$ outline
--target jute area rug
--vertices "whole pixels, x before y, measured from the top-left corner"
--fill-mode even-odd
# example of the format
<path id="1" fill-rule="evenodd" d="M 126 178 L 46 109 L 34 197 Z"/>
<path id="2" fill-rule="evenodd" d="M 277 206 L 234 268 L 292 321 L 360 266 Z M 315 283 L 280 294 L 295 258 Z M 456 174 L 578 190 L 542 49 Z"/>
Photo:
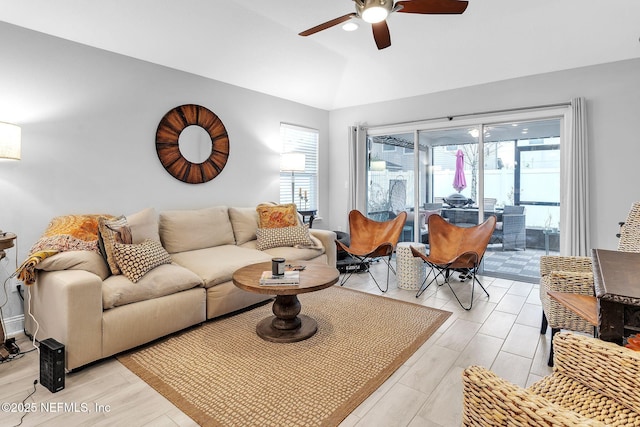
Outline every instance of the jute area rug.
<path id="1" fill-rule="evenodd" d="M 218 320 L 214 320 L 118 357 L 117 359 L 199 424 L 206 426 L 336 426 L 375 390 L 421 346 L 452 313 L 334 286 L 321 291 L 299 295 L 303 313 L 318 321 L 318 332 L 306 341 L 284 344 L 264 341 L 256 335 L 255 326 L 262 319 L 272 314 L 270 304 Z"/>

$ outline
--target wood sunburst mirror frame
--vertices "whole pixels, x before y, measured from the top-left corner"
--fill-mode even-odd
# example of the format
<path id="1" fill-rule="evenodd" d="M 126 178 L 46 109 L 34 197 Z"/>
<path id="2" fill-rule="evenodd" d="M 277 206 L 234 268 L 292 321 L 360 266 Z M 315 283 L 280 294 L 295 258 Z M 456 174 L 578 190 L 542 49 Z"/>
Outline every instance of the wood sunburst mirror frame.
<path id="1" fill-rule="evenodd" d="M 225 166 L 229 155 L 229 140 L 227 130 L 219 117 L 207 108 L 192 104 L 186 104 L 174 108 L 164 115 L 158 126 L 156 134 L 156 151 L 162 165 L 173 177 L 186 183 L 195 184 L 207 182 L 219 175 Z M 201 127 L 208 133 L 211 139 L 211 155 L 201 163 L 194 163 L 185 158 L 179 149 L 179 138 L 182 131 L 192 124 Z"/>

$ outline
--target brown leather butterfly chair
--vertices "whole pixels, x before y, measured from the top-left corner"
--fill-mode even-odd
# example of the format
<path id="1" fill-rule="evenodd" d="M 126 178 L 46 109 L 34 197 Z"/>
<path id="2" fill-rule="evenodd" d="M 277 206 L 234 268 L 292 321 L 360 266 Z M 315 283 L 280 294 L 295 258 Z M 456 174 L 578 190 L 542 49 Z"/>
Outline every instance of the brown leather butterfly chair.
<path id="1" fill-rule="evenodd" d="M 387 221 L 379 222 L 366 217 L 360 212 L 356 210 L 352 210 L 349 214 L 350 245 L 348 246 L 336 239 L 337 245 L 360 262 L 359 268 L 344 274 L 340 284 L 342 287 L 355 271 L 368 271 L 375 283 L 382 292 L 388 291 L 389 275 L 389 270 L 395 271 L 391 266 L 390 261 L 406 221 L 407 215 L 406 211 L 401 212 L 394 218 Z M 367 262 L 378 258 L 382 259 L 387 265 L 387 276 L 385 290 L 380 286 L 371 272 L 367 267 Z"/>
<path id="2" fill-rule="evenodd" d="M 473 304 L 474 287 L 476 281 L 488 297 L 490 296 L 476 275 L 490 239 L 495 228 L 496 216 L 490 216 L 484 223 L 470 227 L 461 227 L 451 224 L 438 215 L 430 215 L 428 222 L 430 255 L 424 255 L 411 246 L 411 250 L 414 257 L 420 257 L 431 268 L 416 295 L 418 297 L 440 276 L 444 277 L 444 282 L 447 283 L 460 305 L 466 310 L 470 310 Z M 459 299 L 449 281 L 451 269 L 460 271 L 462 275 L 471 278 L 471 300 L 467 308 Z M 433 278 L 428 285 L 424 286 L 432 272 Z"/>

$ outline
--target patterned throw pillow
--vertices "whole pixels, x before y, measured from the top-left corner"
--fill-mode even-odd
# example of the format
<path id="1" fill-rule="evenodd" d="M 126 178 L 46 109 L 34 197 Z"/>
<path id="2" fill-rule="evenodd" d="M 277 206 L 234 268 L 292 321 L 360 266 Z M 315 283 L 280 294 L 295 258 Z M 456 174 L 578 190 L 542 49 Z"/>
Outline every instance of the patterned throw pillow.
<path id="1" fill-rule="evenodd" d="M 114 254 L 121 271 L 129 280 L 135 283 L 139 281 L 147 272 L 160 265 L 171 263 L 171 258 L 169 254 L 163 247 L 159 241 L 151 240 L 146 240 L 140 244 L 128 244 L 114 243 Z"/>
<path id="2" fill-rule="evenodd" d="M 274 205 L 264 204 L 258 205 L 256 209 L 258 213 L 258 227 L 263 229 L 290 227 L 299 225 L 297 210 L 296 204 L 292 203 L 290 204 Z"/>
<path id="3" fill-rule="evenodd" d="M 309 235 L 309 230 L 307 225 L 303 226 L 294 226 L 278 228 L 258 228 L 256 235 L 257 235 L 257 244 L 256 246 L 258 250 L 264 250 L 276 247 L 290 247 L 298 245 L 308 246 L 313 245 Z"/>
<path id="4" fill-rule="evenodd" d="M 98 221 L 99 229 L 99 242 L 100 250 L 108 265 L 113 275 L 121 274 L 114 255 L 114 245 L 116 242 L 121 243 L 128 244 L 132 243 L 132 235 L 125 216 L 121 216 L 115 219 L 109 219 L 105 217 L 101 217 Z"/>

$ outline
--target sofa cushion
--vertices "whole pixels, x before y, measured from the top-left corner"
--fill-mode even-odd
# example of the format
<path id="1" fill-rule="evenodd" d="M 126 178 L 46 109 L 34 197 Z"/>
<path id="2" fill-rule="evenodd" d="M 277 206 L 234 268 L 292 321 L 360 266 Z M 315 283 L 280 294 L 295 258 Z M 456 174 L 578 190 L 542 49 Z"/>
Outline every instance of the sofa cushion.
<path id="1" fill-rule="evenodd" d="M 202 282 L 197 275 L 185 268 L 174 264 L 163 264 L 150 271 L 135 284 L 130 281 L 125 275 L 117 275 L 109 277 L 105 280 L 102 287 L 103 309 L 108 309 L 128 304 L 173 294 L 185 290 L 201 286 Z"/>
<path id="2" fill-rule="evenodd" d="M 292 203 L 288 204 L 274 205 L 265 203 L 257 206 L 256 210 L 258 214 L 258 228 L 279 228 L 295 226 L 299 225 L 298 215 L 296 205 Z"/>
<path id="3" fill-rule="evenodd" d="M 264 250 L 263 253 L 269 255 L 270 258 L 278 257 L 283 258 L 288 262 L 291 260 L 311 260 L 321 255 L 325 252 L 324 248 L 320 243 L 320 247 L 277 247 Z M 257 241 L 253 240 L 242 245 L 243 248 L 252 249 L 256 249 Z"/>
<path id="4" fill-rule="evenodd" d="M 108 264 L 112 274 L 121 274 L 114 255 L 114 244 L 117 242 L 127 244 L 132 244 L 131 231 L 127 223 L 126 217 L 121 216 L 112 220 L 104 217 L 100 217 L 98 222 L 99 226 L 99 243 L 101 252 Z"/>
<path id="5" fill-rule="evenodd" d="M 181 265 L 197 274 L 204 281 L 204 286 L 208 288 L 215 285 L 229 281 L 236 270 L 250 264 L 262 262 L 267 262 L 271 260 L 271 256 L 258 250 L 230 245 L 220 246 L 197 250 L 172 254 L 172 258 L 175 263 Z"/>
<path id="6" fill-rule="evenodd" d="M 123 244 L 116 242 L 114 245 L 114 255 L 121 272 L 134 283 L 138 282 L 147 272 L 160 265 L 171 263 L 171 258 L 167 251 L 163 248 L 160 242 L 155 240 L 146 240 L 140 244 Z"/>
<path id="7" fill-rule="evenodd" d="M 147 208 L 139 212 L 126 216 L 127 222 L 131 230 L 132 239 L 132 243 L 137 244 L 141 243 L 147 239 L 160 241 L 158 226 L 158 216 L 154 208 Z"/>
<path id="8" fill-rule="evenodd" d="M 39 262 L 36 267 L 39 270 L 48 271 L 71 270 L 84 270 L 95 274 L 103 280 L 107 278 L 111 274 L 108 266 L 104 258 L 98 253 L 94 251 L 67 251 L 58 253 Z"/>
<path id="9" fill-rule="evenodd" d="M 310 241 L 308 225 L 302 226 L 293 226 L 278 228 L 258 228 L 256 233 L 257 237 L 257 250 L 263 250 L 278 247 L 294 246 L 298 245 L 307 246 L 312 246 L 314 242 Z"/>
<path id="10" fill-rule="evenodd" d="M 170 253 L 175 253 L 231 244 L 235 244 L 234 234 L 226 206 L 218 206 L 202 209 L 165 211 L 160 213 L 159 227 L 161 240 L 166 250 Z"/>
<path id="11" fill-rule="evenodd" d="M 228 211 L 230 220 L 232 224 L 235 240 L 237 245 L 241 245 L 251 240 L 256 240 L 256 231 L 258 227 L 258 214 L 255 208 L 251 207 L 243 208 L 230 207 Z"/>

